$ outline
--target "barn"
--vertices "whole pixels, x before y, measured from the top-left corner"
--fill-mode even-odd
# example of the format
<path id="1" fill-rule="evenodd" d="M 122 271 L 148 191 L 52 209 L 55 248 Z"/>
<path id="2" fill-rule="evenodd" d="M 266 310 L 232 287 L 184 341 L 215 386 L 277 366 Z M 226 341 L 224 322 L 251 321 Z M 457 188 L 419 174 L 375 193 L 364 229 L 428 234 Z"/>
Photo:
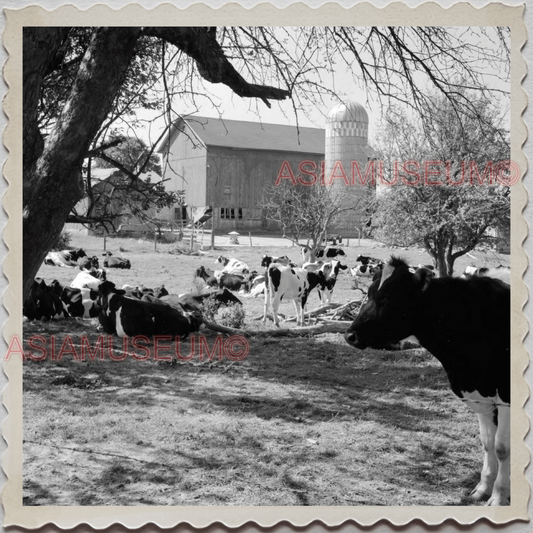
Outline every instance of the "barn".
<path id="1" fill-rule="evenodd" d="M 215 228 L 228 231 L 245 229 L 276 230 L 275 225 L 266 219 L 264 211 L 260 206 L 265 188 L 275 185 L 278 175 L 291 172 L 298 174 L 299 165 L 305 161 L 313 162 L 317 169 L 321 168 L 325 147 L 325 130 L 320 128 L 296 127 L 284 125 L 194 116 L 179 118 L 155 148 L 162 156 L 163 178 L 169 191 L 184 190 L 186 207 L 175 206 L 167 217 L 177 222 L 183 219 L 198 219 L 207 208 L 212 207 Z"/>

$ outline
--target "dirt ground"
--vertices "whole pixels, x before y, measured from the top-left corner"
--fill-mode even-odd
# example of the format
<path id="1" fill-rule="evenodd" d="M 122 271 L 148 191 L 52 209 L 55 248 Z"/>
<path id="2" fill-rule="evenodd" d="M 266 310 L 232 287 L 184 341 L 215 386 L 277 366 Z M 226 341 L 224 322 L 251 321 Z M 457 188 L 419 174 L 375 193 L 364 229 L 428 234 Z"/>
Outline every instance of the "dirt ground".
<path id="1" fill-rule="evenodd" d="M 32 337 L 43 336 L 50 354 L 52 337 L 59 348 L 69 337 L 73 351 L 61 358 L 24 361 L 24 461 L 24 505 L 466 505 L 464 496 L 476 483 L 483 462 L 476 418 L 448 389 L 446 377 L 438 362 L 421 347 L 399 351 L 353 350 L 338 333 L 299 338 L 249 337 L 249 355 L 241 361 L 199 359 L 199 339 L 185 341 L 181 352 L 195 355 L 189 360 L 164 361 L 110 358 L 110 353 L 122 354 L 123 341 L 115 337 L 105 344 L 103 360 L 80 359 L 84 336 L 93 347 L 101 334 L 97 318 L 25 323 L 26 349 Z M 121 287 L 124 283 L 154 287 L 163 283 L 171 293 L 183 293 L 195 288 L 193 273 L 201 265 L 215 269 L 214 260 L 220 254 L 237 257 L 258 270 L 263 254 L 286 255 L 299 263 L 299 250 L 285 240 L 252 236 L 253 248 L 244 244 L 230 246 L 222 236 L 215 249 L 188 255 L 176 252 L 177 244 L 159 244 L 155 252 L 153 243 L 131 239 L 108 239 L 106 248 L 131 260 L 132 269 L 109 272 L 109 279 Z M 359 253 L 387 260 L 392 252 L 416 264 L 431 262 L 422 250 L 390 250 L 370 241 L 344 243 L 346 265 L 353 266 Z M 347 302 L 361 297 L 349 275 L 343 274 L 336 285 L 333 301 Z M 246 328 L 258 328 L 263 309 L 263 299 L 243 299 Z M 77 270 L 43 266 L 37 275 L 69 285 Z M 468 264 L 508 264 L 508 256 L 474 253 L 476 260 L 464 258 L 456 265 L 459 273 Z M 82 246 L 88 254 L 102 256 L 102 239 L 74 236 L 72 246 Z M 214 332 L 205 332 L 206 343 L 213 347 L 218 337 Z M 280 310 L 290 316 L 294 306 L 284 303 Z M 316 294 L 310 298 L 309 310 L 319 303 Z"/>

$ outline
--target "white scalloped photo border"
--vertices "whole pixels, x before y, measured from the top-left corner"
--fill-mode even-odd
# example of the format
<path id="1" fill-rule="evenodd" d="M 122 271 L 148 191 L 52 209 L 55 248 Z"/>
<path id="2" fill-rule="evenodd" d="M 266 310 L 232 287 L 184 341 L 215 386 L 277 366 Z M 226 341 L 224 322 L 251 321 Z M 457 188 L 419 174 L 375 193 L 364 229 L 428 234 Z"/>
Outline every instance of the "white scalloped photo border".
<path id="1" fill-rule="evenodd" d="M 521 52 L 526 40 L 523 7 L 492 3 L 479 9 L 463 2 L 446 9 L 434 3 L 425 3 L 415 8 L 397 2 L 380 9 L 366 2 L 347 9 L 331 3 L 313 9 L 302 3 L 293 4 L 281 10 L 267 3 L 247 10 L 238 4 L 227 4 L 217 10 L 200 3 L 182 10 L 168 3 L 149 10 L 135 4 L 116 10 L 102 4 L 85 10 L 69 5 L 50 11 L 37 6 L 5 11 L 7 21 L 4 33 L 4 45 L 9 55 L 3 71 L 9 90 L 2 107 L 9 120 L 3 139 L 9 155 L 3 171 L 9 187 L 3 198 L 3 206 L 10 217 L 3 234 L 9 252 L 2 266 L 10 284 L 4 296 L 4 305 L 10 315 L 2 331 L 7 344 L 14 335 L 22 336 L 22 141 L 22 27 L 27 25 L 48 26 L 100 26 L 149 26 L 178 24 L 183 26 L 260 25 L 346 25 L 352 22 L 358 25 L 376 25 L 507 26 L 511 27 L 512 67 L 511 97 L 512 159 L 519 167 L 522 179 L 527 169 L 527 161 L 522 149 L 527 137 L 527 130 L 522 115 L 527 104 L 527 97 L 521 83 L 526 74 L 526 64 Z M 82 523 L 100 529 L 117 523 L 132 529 L 150 523 L 166 528 L 185 523 L 200 529 L 216 522 L 233 528 L 251 522 L 267 528 L 285 520 L 299 527 L 318 521 L 329 526 L 340 525 L 349 520 L 366 527 L 385 520 L 397 526 L 417 520 L 432 526 L 451 519 L 461 524 L 471 524 L 483 518 L 497 524 L 527 519 L 530 488 L 524 473 L 529 461 L 529 452 L 524 441 L 530 423 L 523 407 L 530 394 L 524 376 L 529 357 L 522 342 L 529 328 L 523 310 L 527 297 L 527 289 L 523 281 L 528 259 L 522 246 L 529 230 L 522 214 L 528 199 L 522 180 L 512 187 L 511 202 L 512 232 L 511 241 L 512 289 L 512 440 L 511 475 L 512 497 L 510 506 L 500 507 L 469 506 L 463 507 L 210 507 L 82 507 L 22 506 L 22 361 L 15 357 L 4 362 L 3 369 L 10 380 L 2 399 L 9 414 L 3 426 L 3 435 L 9 445 L 1 463 L 8 479 L 1 495 L 5 513 L 4 526 L 35 528 L 48 524 L 68 529 Z"/>

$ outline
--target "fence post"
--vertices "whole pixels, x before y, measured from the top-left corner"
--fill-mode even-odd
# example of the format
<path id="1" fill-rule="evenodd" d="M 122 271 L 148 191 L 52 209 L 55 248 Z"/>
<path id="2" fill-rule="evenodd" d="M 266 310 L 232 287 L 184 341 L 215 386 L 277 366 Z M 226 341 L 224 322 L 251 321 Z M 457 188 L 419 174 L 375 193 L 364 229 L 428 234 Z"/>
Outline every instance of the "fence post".
<path id="1" fill-rule="evenodd" d="M 211 250 L 215 250 L 215 234 L 216 226 L 217 208 L 213 206 L 212 209 L 212 220 L 211 241 Z"/>

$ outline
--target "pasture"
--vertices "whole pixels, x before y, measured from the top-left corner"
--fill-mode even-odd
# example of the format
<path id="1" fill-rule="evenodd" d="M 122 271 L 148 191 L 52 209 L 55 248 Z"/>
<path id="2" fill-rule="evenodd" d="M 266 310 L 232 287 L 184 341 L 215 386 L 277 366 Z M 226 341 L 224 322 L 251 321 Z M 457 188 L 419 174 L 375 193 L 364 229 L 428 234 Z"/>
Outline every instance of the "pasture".
<path id="1" fill-rule="evenodd" d="M 483 461 L 476 416 L 449 391 L 447 379 L 439 363 L 421 347 L 397 351 L 352 349 L 339 333 L 297 338 L 249 337 L 250 353 L 243 361 L 215 360 L 163 361 L 134 359 L 113 360 L 108 353 L 121 354 L 122 339 L 115 337 L 104 348 L 104 360 L 79 360 L 72 354 L 58 359 L 25 360 L 23 384 L 24 445 L 23 450 L 24 505 L 404 505 L 468 505 L 464 497 L 476 485 Z M 193 273 L 201 265 L 214 269 L 214 259 L 221 254 L 239 258 L 258 271 L 263 254 L 286 255 L 300 264 L 299 250 L 280 240 L 259 239 L 262 246 L 217 246 L 217 250 L 198 255 L 174 254 L 175 244 L 159 245 L 154 253 L 153 243 L 127 239 L 108 239 L 106 248 L 131 260 L 132 270 L 111 270 L 107 277 L 119 287 L 126 283 L 154 287 L 163 284 L 172 293 L 182 293 L 194 288 Z M 48 322 L 25 322 L 25 339 L 38 334 L 60 347 L 69 335 L 75 352 L 80 353 L 82 336 L 94 345 L 101 334 L 97 319 L 71 319 Z M 352 240 L 342 261 L 352 267 L 359 253 L 387 260 L 392 251 L 366 240 L 360 248 Z M 332 301 L 341 303 L 360 298 L 360 292 L 353 290 L 350 274 L 340 274 Z M 255 319 L 263 313 L 263 298 L 243 299 L 246 314 L 245 327 L 255 330 L 263 326 Z M 48 282 L 56 279 L 68 286 L 79 270 L 45 266 L 38 273 Z M 70 244 L 102 258 L 102 239 L 76 236 Z M 478 266 L 508 264 L 509 256 L 476 252 Z M 423 251 L 392 250 L 414 264 L 431 262 Z M 293 303 L 281 303 L 280 312 L 293 316 Z M 218 335 L 208 330 L 201 332 L 212 347 Z M 456 263 L 458 274 L 473 260 L 464 258 Z M 181 353 L 190 353 L 192 339 L 182 342 Z M 318 305 L 317 293 L 311 294 L 308 311 Z"/>

